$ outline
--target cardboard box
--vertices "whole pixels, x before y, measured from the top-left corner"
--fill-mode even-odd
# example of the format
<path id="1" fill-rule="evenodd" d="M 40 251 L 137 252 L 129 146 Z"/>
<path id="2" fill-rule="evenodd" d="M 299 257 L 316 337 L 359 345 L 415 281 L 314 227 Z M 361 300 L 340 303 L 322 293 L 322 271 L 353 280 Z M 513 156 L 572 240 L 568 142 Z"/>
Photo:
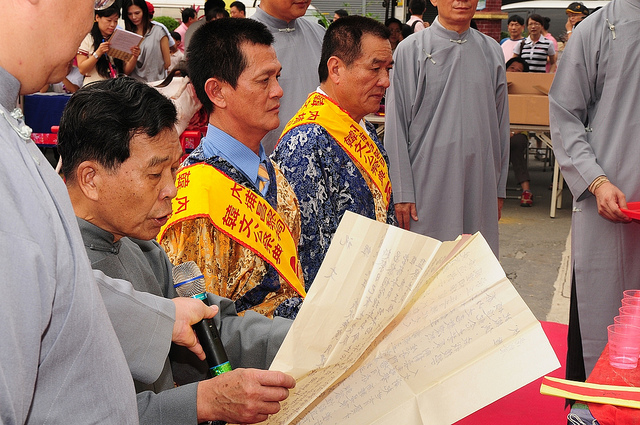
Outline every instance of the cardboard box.
<path id="1" fill-rule="evenodd" d="M 554 74 L 542 73 L 527 73 L 507 72 L 510 122 L 512 124 L 549 125 L 549 108 L 548 93 L 554 78 Z"/>

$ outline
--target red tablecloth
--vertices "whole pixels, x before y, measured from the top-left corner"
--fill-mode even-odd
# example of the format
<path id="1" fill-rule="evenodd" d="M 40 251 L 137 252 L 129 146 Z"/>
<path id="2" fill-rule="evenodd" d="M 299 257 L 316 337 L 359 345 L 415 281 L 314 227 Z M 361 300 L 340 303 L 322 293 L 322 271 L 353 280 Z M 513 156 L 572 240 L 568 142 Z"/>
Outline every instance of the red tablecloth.
<path id="1" fill-rule="evenodd" d="M 606 346 L 587 381 L 591 383 L 604 384 L 620 386 L 631 386 L 636 387 L 640 386 L 640 368 L 627 370 L 614 368 L 610 365 L 609 360 L 608 346 Z M 640 410 L 626 407 L 622 407 L 592 403 L 588 403 L 589 409 L 592 415 L 596 418 L 600 425 L 640 425 Z"/>
<path id="2" fill-rule="evenodd" d="M 564 399 L 540 394 L 540 389 L 542 378 L 540 378 L 459 421 L 454 425 L 509 425 L 513 424 L 524 425 L 547 425 L 566 424 L 569 411 Z M 541 322 L 543 329 L 553 348 L 555 353 L 561 364 L 560 368 L 547 375 L 562 378 L 565 378 L 565 370 L 567 347 L 567 335 L 568 329 L 567 325 L 550 322 Z"/>

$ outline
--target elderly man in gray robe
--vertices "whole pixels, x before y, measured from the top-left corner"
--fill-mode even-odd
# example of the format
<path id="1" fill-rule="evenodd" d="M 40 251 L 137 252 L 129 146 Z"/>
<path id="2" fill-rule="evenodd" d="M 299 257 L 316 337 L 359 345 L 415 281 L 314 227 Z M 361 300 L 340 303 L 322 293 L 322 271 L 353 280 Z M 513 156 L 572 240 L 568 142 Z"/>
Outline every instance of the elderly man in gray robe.
<path id="1" fill-rule="evenodd" d="M 441 240 L 451 240 L 464 233 L 481 232 L 494 252 L 498 256 L 498 223 L 505 194 L 509 160 L 509 127 L 507 89 L 504 60 L 500 47 L 494 40 L 469 27 L 476 8 L 478 0 L 431 0 L 438 10 L 438 16 L 430 27 L 407 38 L 396 49 L 390 87 L 387 96 L 385 138 L 384 142 L 390 161 L 390 172 L 399 224 L 403 228 Z"/>
<path id="2" fill-rule="evenodd" d="M 325 29 L 321 26 L 303 18 L 312 0 L 262 0 L 255 13 L 251 18 L 265 24 L 274 37 L 274 46 L 277 57 L 283 67 L 279 81 L 284 93 L 280 101 L 279 127 L 269 132 L 261 141 L 267 155 L 272 153 L 287 123 L 304 103 L 308 95 L 319 86 L 318 68 Z"/>
<path id="3" fill-rule="evenodd" d="M 637 141 L 640 127 L 637 117 L 640 106 L 636 78 L 627 78 L 640 72 L 640 33 L 637 26 L 640 21 L 640 0 L 614 0 L 576 27 L 565 49 L 550 92 L 550 122 L 555 155 L 574 198 L 573 204 L 571 253 L 573 271 L 567 363 L 567 378 L 583 381 L 590 374 L 607 342 L 607 327 L 618 313 L 624 289 L 640 289 L 640 226 L 620 210 L 627 207 L 627 201 L 640 201 L 640 175 L 638 168 L 640 145 Z"/>

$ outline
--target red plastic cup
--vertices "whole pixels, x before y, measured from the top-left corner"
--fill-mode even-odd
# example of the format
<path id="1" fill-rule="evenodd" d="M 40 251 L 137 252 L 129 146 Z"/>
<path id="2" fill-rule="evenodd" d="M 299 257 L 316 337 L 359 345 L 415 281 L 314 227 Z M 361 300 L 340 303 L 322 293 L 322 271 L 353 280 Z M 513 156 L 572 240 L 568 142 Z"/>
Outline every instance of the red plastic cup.
<path id="1" fill-rule="evenodd" d="M 630 305 L 636 306 L 640 306 L 640 297 L 626 297 L 622 299 L 622 307 Z"/>
<path id="2" fill-rule="evenodd" d="M 638 364 L 638 358 L 640 355 L 640 327 L 620 323 L 614 324 L 608 326 L 608 336 L 609 360 L 612 367 L 622 369 L 635 369 Z"/>
<path id="3" fill-rule="evenodd" d="M 614 317 L 614 324 L 625 324 L 639 327 L 640 329 L 640 316 L 630 315 L 620 315 Z"/>
<path id="4" fill-rule="evenodd" d="M 623 291 L 623 298 L 635 298 L 640 297 L 640 290 L 627 290 Z"/>
<path id="5" fill-rule="evenodd" d="M 640 305 L 623 305 L 623 306 L 619 308 L 619 316 L 628 315 L 636 316 L 640 317 Z"/>

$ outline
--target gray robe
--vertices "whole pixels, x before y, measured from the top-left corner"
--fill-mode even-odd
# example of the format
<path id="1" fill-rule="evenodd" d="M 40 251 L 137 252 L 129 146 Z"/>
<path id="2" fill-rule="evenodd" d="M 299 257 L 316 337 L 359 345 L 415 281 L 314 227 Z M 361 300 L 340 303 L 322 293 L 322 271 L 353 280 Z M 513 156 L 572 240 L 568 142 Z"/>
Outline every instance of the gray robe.
<path id="1" fill-rule="evenodd" d="M 112 234 L 82 219 L 77 220 L 92 267 L 113 278 L 129 280 L 136 289 L 162 297 L 172 298 L 176 296 L 172 283 L 172 266 L 164 250 L 154 241 L 146 241 L 124 238 L 114 243 Z M 182 347 L 172 347 L 173 369 L 167 356 L 161 376 L 150 386 L 136 380 L 140 424 L 159 425 L 197 424 L 197 380 L 206 379 L 208 366 Z M 219 306 L 220 312 L 213 318 L 220 330 L 222 339 L 232 367 L 247 367 L 265 369 L 269 367 L 292 322 L 283 318 L 270 319 L 249 310 L 244 317 L 237 316 L 234 302 L 209 293 L 210 304 Z M 174 388 L 174 379 L 183 385 Z"/>
<path id="2" fill-rule="evenodd" d="M 574 31 L 565 49 L 550 92 L 550 118 L 554 151 L 564 177 L 574 197 L 572 224 L 572 257 L 585 368 L 588 377 L 607 341 L 607 325 L 611 324 L 620 307 L 624 289 L 640 289 L 640 224 L 633 222 L 628 224 L 612 223 L 598 214 L 596 198 L 586 189 L 595 178 L 603 174 L 624 193 L 628 202 L 640 201 L 640 144 L 638 138 L 640 133 L 638 83 L 640 56 L 640 0 L 614 0 L 601 10 L 584 20 Z"/>
<path id="3" fill-rule="evenodd" d="M 447 30 L 436 19 L 430 27 L 412 35 L 399 44 L 394 54 L 395 65 L 391 75 L 391 84 L 386 97 L 386 112 L 384 144 L 390 160 L 390 173 L 395 203 L 415 202 L 419 221 L 411 221 L 410 230 L 441 240 L 451 240 L 462 234 L 480 231 L 498 256 L 498 222 L 497 197 L 505 197 L 509 158 L 509 125 L 507 88 L 503 55 L 498 42 L 471 28 L 461 34 Z"/>
<path id="4" fill-rule="evenodd" d="M 20 83 L 4 69 L 0 68 L 0 125 L 0 277 L 2 291 L 0 303 L 0 422 L 6 424 L 80 423 L 137 424 L 137 414 L 133 387 L 126 361 L 108 317 L 85 252 L 66 189 L 62 181 L 32 141 L 23 141 L 11 127 L 22 125 L 9 115 L 16 105 Z"/>
<path id="5" fill-rule="evenodd" d="M 325 31 L 324 27 L 302 18 L 298 18 L 289 23 L 272 17 L 258 7 L 250 19 L 256 20 L 266 25 L 275 38 L 274 45 L 278 59 L 282 66 L 282 70 L 279 83 L 284 93 L 280 101 L 280 109 L 279 114 L 280 124 L 278 128 L 268 133 L 261 141 L 267 155 L 271 154 L 285 126 L 304 103 L 309 93 L 315 91 L 319 84 L 318 67 L 320 59 L 322 43 Z"/>

